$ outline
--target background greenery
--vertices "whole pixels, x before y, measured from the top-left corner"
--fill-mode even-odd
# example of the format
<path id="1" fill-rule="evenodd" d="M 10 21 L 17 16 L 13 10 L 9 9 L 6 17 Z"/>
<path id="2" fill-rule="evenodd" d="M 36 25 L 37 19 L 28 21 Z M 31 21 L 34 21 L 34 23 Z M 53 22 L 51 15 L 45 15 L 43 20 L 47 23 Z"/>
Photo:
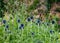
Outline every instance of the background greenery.
<path id="1" fill-rule="evenodd" d="M 55 1 L 50 0 L 48 3 L 48 0 L 45 0 L 45 3 L 44 0 L 43 1 L 43 2 L 39 0 L 34 0 L 30 1 L 31 0 L 27 1 L 29 0 L 3 0 L 5 1 L 1 0 L 0 1 L 0 43 L 60 43 L 60 24 L 58 24 L 59 19 L 55 16 L 53 16 L 53 13 L 51 17 L 50 14 L 51 13 L 48 13 L 49 10 L 50 12 L 50 8 L 48 7 L 52 6 L 50 5 L 56 1 L 54 0 Z M 39 9 L 41 5 L 43 5 L 48 9 L 44 11 L 46 11 L 47 11 L 47 13 L 45 12 L 44 12 L 43 16 L 44 18 L 42 21 L 40 17 L 38 18 L 35 17 L 40 14 L 38 13 L 39 14 L 31 13 L 35 11 L 36 8 L 38 11 L 38 7 Z M 24 29 L 23 27 L 22 29 L 18 27 L 22 24 L 24 25 Z M 2 21 L 6 20 L 6 21 L 5 25 L 4 22 Z M 31 15 L 33 18 L 34 19 L 31 19 Z M 19 20 L 20 20 L 20 22 L 16 22 Z M 57 1 L 59 2 L 59 0 L 55 0 Z M 31 4 L 32 1 L 34 3 Z M 40 9 L 39 12 L 41 12 Z M 9 25 L 8 26 L 8 27 L 5 26 Z M 31 2 L 29 3 L 27 2 Z M 29 21 L 28 19 L 29 17 Z M 55 22 L 52 22 L 53 21 Z"/>

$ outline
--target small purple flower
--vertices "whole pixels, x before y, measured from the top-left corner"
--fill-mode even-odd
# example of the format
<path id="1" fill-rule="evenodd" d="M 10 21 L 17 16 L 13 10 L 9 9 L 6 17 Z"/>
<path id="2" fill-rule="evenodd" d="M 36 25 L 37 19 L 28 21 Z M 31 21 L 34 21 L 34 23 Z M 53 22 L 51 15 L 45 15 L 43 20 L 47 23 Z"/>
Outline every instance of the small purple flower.
<path id="1" fill-rule="evenodd" d="M 6 24 L 6 20 L 3 20 L 2 23 Z"/>

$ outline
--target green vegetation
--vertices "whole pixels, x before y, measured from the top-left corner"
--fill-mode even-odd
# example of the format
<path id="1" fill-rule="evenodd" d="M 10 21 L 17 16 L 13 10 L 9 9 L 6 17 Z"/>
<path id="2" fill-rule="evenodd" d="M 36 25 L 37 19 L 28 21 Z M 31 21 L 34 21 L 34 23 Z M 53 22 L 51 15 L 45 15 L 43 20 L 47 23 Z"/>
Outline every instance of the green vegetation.
<path id="1" fill-rule="evenodd" d="M 44 22 L 39 18 L 34 17 L 37 16 L 34 14 L 32 15 L 30 11 L 29 13 L 26 11 L 28 8 L 29 12 L 30 10 L 34 10 L 36 7 L 38 3 L 39 5 L 39 1 L 38 0 L 34 0 L 34 4 L 27 8 L 26 4 L 24 3 L 19 2 L 19 0 L 18 1 L 16 0 L 17 1 L 13 0 L 13 1 L 12 0 L 8 1 L 8 5 L 6 2 L 6 8 L 7 8 L 4 12 L 8 13 L 3 15 L 6 15 L 2 18 L 0 18 L 0 43 L 60 43 L 60 24 L 59 24 L 56 22 L 60 20 L 56 17 L 52 16 L 53 17 L 52 20 L 49 20 L 50 14 L 49 13 L 44 15 L 46 15 L 46 18 L 43 19 L 45 19 Z M 7 16 L 8 15 L 10 16 Z"/>

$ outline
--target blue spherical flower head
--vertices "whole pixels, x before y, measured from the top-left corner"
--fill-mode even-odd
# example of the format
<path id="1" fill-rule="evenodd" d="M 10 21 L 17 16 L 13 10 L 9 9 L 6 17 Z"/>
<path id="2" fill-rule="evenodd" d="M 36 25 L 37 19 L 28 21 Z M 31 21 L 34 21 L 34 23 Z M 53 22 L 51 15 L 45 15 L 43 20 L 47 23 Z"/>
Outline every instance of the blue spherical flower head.
<path id="1" fill-rule="evenodd" d="M 21 24 L 21 27 L 24 27 L 24 24 Z"/>
<path id="2" fill-rule="evenodd" d="M 46 25 L 49 26 L 49 22 L 46 22 Z"/>
<path id="3" fill-rule="evenodd" d="M 20 19 L 18 19 L 17 22 L 20 23 Z"/>
<path id="4" fill-rule="evenodd" d="M 6 24 L 6 20 L 3 20 L 2 23 Z"/>
<path id="5" fill-rule="evenodd" d="M 41 22 L 39 18 L 36 23 L 37 24 L 41 24 L 39 23 Z"/>
<path id="6" fill-rule="evenodd" d="M 56 21 L 52 21 L 52 24 L 56 23 L 54 22 Z"/>
<path id="7" fill-rule="evenodd" d="M 21 24 L 19 28 L 20 29 L 24 28 L 24 24 Z"/>
<path id="8" fill-rule="evenodd" d="M 29 17 L 32 19 L 33 19 L 33 16 Z"/>
<path id="9" fill-rule="evenodd" d="M 32 34 L 33 35 L 34 35 L 33 31 Z"/>
<path id="10" fill-rule="evenodd" d="M 49 23 L 46 24 L 49 25 Z"/>
<path id="11" fill-rule="evenodd" d="M 50 32 L 51 34 L 55 32 L 53 30 L 52 31 L 51 29 Z"/>
<path id="12" fill-rule="evenodd" d="M 40 23 L 40 20 L 38 20 L 37 23 Z"/>
<path id="13" fill-rule="evenodd" d="M 9 25 L 5 25 L 5 31 L 7 31 L 9 27 Z"/>
<path id="14" fill-rule="evenodd" d="M 31 22 L 31 18 L 27 18 L 28 23 L 30 20 Z"/>
<path id="15" fill-rule="evenodd" d="M 8 24 L 7 26 L 6 24 L 6 28 L 9 28 Z"/>

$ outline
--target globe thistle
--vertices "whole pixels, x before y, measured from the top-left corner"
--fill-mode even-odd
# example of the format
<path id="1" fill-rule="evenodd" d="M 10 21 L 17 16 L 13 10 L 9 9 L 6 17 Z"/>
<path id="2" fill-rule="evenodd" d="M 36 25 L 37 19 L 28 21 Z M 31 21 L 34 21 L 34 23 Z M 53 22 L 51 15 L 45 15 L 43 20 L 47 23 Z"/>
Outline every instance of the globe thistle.
<path id="1" fill-rule="evenodd" d="M 20 23 L 20 19 L 18 19 L 17 22 Z"/>
<path id="2" fill-rule="evenodd" d="M 37 23 L 40 23 L 40 20 L 37 20 Z"/>
<path id="3" fill-rule="evenodd" d="M 53 30 L 52 31 L 51 29 L 50 32 L 51 34 L 55 32 Z"/>
<path id="4" fill-rule="evenodd" d="M 6 24 L 6 20 L 3 20 L 2 23 Z"/>
<path id="5" fill-rule="evenodd" d="M 24 24 L 22 24 L 19 26 L 19 30 L 20 29 L 24 28 Z"/>
<path id="6" fill-rule="evenodd" d="M 32 35 L 34 35 L 34 32 L 31 32 Z"/>
<path id="7" fill-rule="evenodd" d="M 54 22 L 56 21 L 52 21 L 52 24 L 56 23 Z"/>
<path id="8" fill-rule="evenodd" d="M 7 26 L 6 24 L 6 28 L 9 28 L 8 24 Z"/>
<path id="9" fill-rule="evenodd" d="M 49 26 L 49 22 L 45 23 L 48 25 L 46 26 Z"/>
<path id="10" fill-rule="evenodd" d="M 28 23 L 30 20 L 31 22 L 31 18 L 27 18 Z"/>
<path id="11" fill-rule="evenodd" d="M 5 31 L 7 31 L 9 27 L 9 25 L 5 25 Z"/>
<path id="12" fill-rule="evenodd" d="M 39 19 L 37 19 L 36 24 L 40 24 L 41 20 Z"/>
<path id="13" fill-rule="evenodd" d="M 33 19 L 33 16 L 29 17 L 32 19 Z"/>

